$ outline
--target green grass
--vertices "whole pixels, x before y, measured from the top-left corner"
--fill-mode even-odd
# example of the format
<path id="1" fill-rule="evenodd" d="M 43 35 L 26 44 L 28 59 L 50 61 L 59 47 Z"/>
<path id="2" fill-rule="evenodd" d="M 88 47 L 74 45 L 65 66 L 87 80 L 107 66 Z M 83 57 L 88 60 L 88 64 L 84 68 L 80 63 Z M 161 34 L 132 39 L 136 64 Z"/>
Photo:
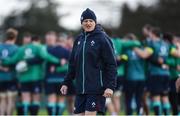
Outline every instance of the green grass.
<path id="1" fill-rule="evenodd" d="M 45 109 L 40 109 L 38 115 L 48 115 L 47 110 Z M 68 115 L 68 112 L 65 110 L 63 114 L 66 115 Z M 13 115 L 17 115 L 16 112 L 16 110 L 13 114 Z"/>
<path id="2" fill-rule="evenodd" d="M 40 109 L 39 113 L 37 114 L 40 115 L 48 115 L 47 110 L 45 109 Z M 66 109 L 63 114 L 64 115 L 68 115 L 68 113 Z M 120 112 L 120 115 L 125 115 L 125 113 L 124 112 Z M 16 116 L 16 111 L 12 114 Z M 110 115 L 107 111 L 106 114 L 106 115 Z"/>
<path id="3" fill-rule="evenodd" d="M 40 115 L 48 115 L 47 110 L 45 109 L 40 109 L 39 113 L 37 114 Z M 123 111 L 118 114 L 120 115 L 125 115 L 125 112 Z M 64 115 L 68 115 L 68 113 L 66 109 L 63 114 Z M 12 114 L 15 115 L 16 115 L 16 111 Z M 106 114 L 106 115 L 110 115 L 107 111 Z M 152 113 L 151 111 L 150 115 L 154 114 Z M 135 113 L 132 115 L 137 115 Z"/>

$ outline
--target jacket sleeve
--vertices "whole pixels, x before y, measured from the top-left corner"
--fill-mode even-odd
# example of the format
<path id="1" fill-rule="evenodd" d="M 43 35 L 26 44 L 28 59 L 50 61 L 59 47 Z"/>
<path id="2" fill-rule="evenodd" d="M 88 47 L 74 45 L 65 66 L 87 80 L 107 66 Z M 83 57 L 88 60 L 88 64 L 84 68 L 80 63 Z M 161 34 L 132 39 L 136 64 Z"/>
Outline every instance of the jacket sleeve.
<path id="1" fill-rule="evenodd" d="M 44 60 L 38 57 L 36 57 L 34 58 L 26 59 L 27 64 L 30 65 L 42 64 Z"/>
<path id="2" fill-rule="evenodd" d="M 39 47 L 39 50 L 38 54 L 40 57 L 41 58 L 49 62 L 55 63 L 56 64 L 60 64 L 60 60 L 54 56 L 48 53 L 45 47 L 37 46 Z"/>
<path id="3" fill-rule="evenodd" d="M 64 58 L 68 60 L 70 55 L 70 52 L 71 51 L 67 50 L 62 51 L 64 52 L 63 57 Z"/>
<path id="4" fill-rule="evenodd" d="M 112 45 L 112 43 L 109 37 L 108 36 L 104 36 L 102 45 L 101 50 L 102 54 L 101 54 L 103 66 L 103 81 L 105 89 L 108 88 L 112 89 L 113 90 L 115 89 L 116 85 L 117 68 L 117 66 L 115 56 L 114 49 Z"/>
<path id="5" fill-rule="evenodd" d="M 161 65 L 158 61 L 158 58 L 150 57 L 149 58 L 148 57 L 146 61 L 151 63 L 152 64 L 157 67 L 161 67 L 162 63 Z"/>
<path id="6" fill-rule="evenodd" d="M 141 44 L 139 41 L 135 40 L 125 40 L 127 41 L 122 40 L 121 43 L 122 47 L 125 49 L 129 49 L 134 47 L 138 47 L 142 45 Z"/>
<path id="7" fill-rule="evenodd" d="M 56 72 L 67 72 L 68 68 L 68 63 L 62 66 L 57 66 L 56 68 Z M 70 51 L 69 51 L 65 49 L 63 51 L 63 58 L 67 60 L 68 60 L 70 55 Z"/>
<path id="8" fill-rule="evenodd" d="M 77 42 L 77 38 L 74 43 L 72 51 L 69 59 L 68 72 L 64 80 L 63 85 L 67 85 L 72 82 L 75 77 L 75 68 L 76 70 L 75 65 L 75 47 Z"/>
<path id="9" fill-rule="evenodd" d="M 14 65 L 19 61 L 21 60 L 22 52 L 23 49 L 21 48 L 19 48 L 15 54 L 11 57 L 9 57 L 3 60 L 2 63 L 4 65 Z M 22 58 L 22 60 L 23 60 L 23 59 Z"/>
<path id="10" fill-rule="evenodd" d="M 68 64 L 64 64 L 66 65 L 56 67 L 56 72 L 67 72 L 68 68 Z"/>
<path id="11" fill-rule="evenodd" d="M 165 62 L 165 63 L 171 67 L 172 69 L 172 67 L 176 68 L 177 64 L 176 59 L 171 57 L 170 57 L 166 59 Z"/>

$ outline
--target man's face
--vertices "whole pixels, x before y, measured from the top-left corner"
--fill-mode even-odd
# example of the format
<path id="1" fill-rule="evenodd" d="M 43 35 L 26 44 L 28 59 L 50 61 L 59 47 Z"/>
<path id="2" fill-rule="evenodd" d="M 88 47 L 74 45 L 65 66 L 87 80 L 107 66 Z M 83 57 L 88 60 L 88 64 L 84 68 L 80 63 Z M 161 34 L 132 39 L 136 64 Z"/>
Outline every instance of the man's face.
<path id="1" fill-rule="evenodd" d="M 49 45 L 54 45 L 56 42 L 56 36 L 52 34 L 48 34 L 45 36 L 46 42 L 46 44 Z"/>
<path id="2" fill-rule="evenodd" d="M 146 37 L 149 36 L 149 32 L 147 28 L 143 28 L 142 31 L 145 37 L 146 35 Z"/>
<path id="3" fill-rule="evenodd" d="M 82 23 L 82 27 L 85 31 L 86 32 L 90 32 L 94 30 L 95 29 L 95 25 L 96 25 L 95 21 L 91 19 L 85 19 Z"/>
<path id="4" fill-rule="evenodd" d="M 149 36 L 152 40 L 155 36 L 151 31 L 149 34 Z"/>
<path id="5" fill-rule="evenodd" d="M 23 44 L 27 44 L 31 43 L 31 37 L 29 36 L 25 37 L 23 39 Z"/>
<path id="6" fill-rule="evenodd" d="M 176 36 L 174 36 L 173 39 L 173 44 L 177 46 L 180 45 L 180 37 Z"/>

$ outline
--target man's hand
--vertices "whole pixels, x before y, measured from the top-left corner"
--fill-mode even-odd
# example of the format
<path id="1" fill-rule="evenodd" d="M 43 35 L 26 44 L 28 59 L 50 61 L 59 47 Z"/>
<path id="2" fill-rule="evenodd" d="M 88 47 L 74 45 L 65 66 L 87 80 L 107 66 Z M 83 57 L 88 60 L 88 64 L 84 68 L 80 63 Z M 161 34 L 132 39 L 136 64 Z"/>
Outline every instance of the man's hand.
<path id="1" fill-rule="evenodd" d="M 175 43 L 175 44 L 178 49 L 180 49 L 180 43 L 178 42 Z"/>
<path id="2" fill-rule="evenodd" d="M 8 67 L 4 67 L 0 66 L 0 70 L 6 72 L 10 71 L 9 70 L 9 68 Z"/>
<path id="3" fill-rule="evenodd" d="M 176 84 L 176 91 L 179 92 L 180 88 L 180 76 L 176 81 L 175 86 Z"/>
<path id="4" fill-rule="evenodd" d="M 180 65 L 178 65 L 177 68 L 178 71 L 180 71 Z"/>
<path id="5" fill-rule="evenodd" d="M 108 88 L 104 91 L 104 92 L 103 96 L 106 97 L 111 97 L 113 94 L 113 90 L 112 90 Z"/>
<path id="6" fill-rule="evenodd" d="M 164 59 L 161 57 L 158 58 L 158 63 L 161 64 L 165 63 L 164 62 Z"/>
<path id="7" fill-rule="evenodd" d="M 60 90 L 63 95 L 66 95 L 67 93 L 68 87 L 66 85 L 62 85 L 61 89 Z"/>
<path id="8" fill-rule="evenodd" d="M 168 68 L 169 70 L 169 66 L 165 64 L 162 64 L 162 68 L 167 70 Z"/>
<path id="9" fill-rule="evenodd" d="M 67 62 L 67 60 L 65 59 L 61 59 L 60 62 L 62 66 L 66 64 Z"/>
<path id="10" fill-rule="evenodd" d="M 54 68 L 56 67 L 52 65 L 51 67 L 50 65 L 50 72 L 53 73 L 54 73 L 56 68 Z"/>
<path id="11" fill-rule="evenodd" d="M 6 73 L 7 71 L 8 73 L 9 69 L 8 67 L 4 67 L 3 69 Z"/>

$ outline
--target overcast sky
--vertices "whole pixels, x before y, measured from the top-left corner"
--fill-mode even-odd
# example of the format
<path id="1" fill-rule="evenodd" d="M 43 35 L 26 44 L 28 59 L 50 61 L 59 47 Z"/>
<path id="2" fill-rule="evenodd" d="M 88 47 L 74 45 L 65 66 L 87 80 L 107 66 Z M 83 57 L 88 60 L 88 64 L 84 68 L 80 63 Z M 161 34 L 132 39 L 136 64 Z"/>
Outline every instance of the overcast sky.
<path id="1" fill-rule="evenodd" d="M 65 15 L 59 22 L 62 26 L 68 29 L 76 29 L 80 27 L 80 16 L 82 12 L 83 11 L 88 7 L 94 11 L 96 13 L 98 22 L 104 24 L 108 26 L 116 27 L 119 23 L 119 19 L 121 18 L 121 14 L 119 11 L 119 7 L 120 9 L 123 4 L 123 3 L 127 3 L 130 7 L 133 11 L 134 10 L 137 8 L 138 4 L 141 4 L 147 6 L 156 5 L 154 4 L 158 1 L 156 0 L 55 0 L 62 5 L 57 10 L 59 15 L 60 14 L 65 14 Z M 2 24 L 3 18 L 4 17 L 10 14 L 12 11 L 17 10 L 20 12 L 25 9 L 29 8 L 29 2 L 28 4 L 27 0 L 0 0 L 0 24 Z M 43 6 L 44 4 L 42 3 L 41 5 Z"/>

